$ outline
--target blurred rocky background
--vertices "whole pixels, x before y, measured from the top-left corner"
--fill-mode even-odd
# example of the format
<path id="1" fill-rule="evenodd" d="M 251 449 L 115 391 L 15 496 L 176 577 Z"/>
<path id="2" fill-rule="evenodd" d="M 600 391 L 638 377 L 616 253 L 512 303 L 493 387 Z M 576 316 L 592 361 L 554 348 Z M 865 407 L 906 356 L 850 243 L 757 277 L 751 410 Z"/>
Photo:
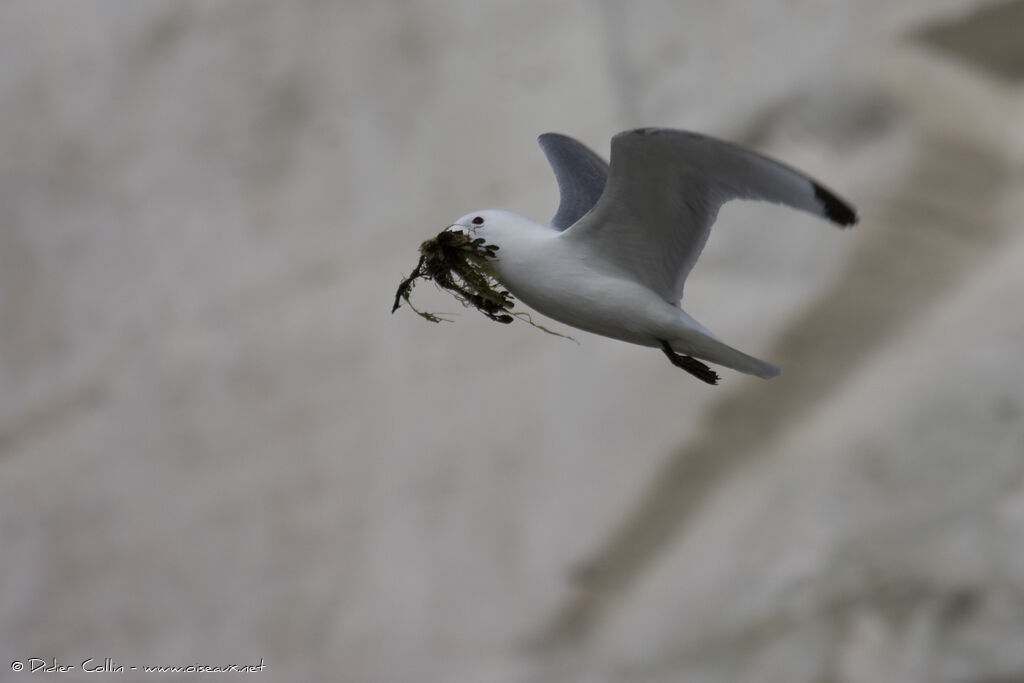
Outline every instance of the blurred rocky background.
<path id="1" fill-rule="evenodd" d="M 1024 681 L 1024 30 L 1024 4 L 970 0 L 873 0 L 462 2 L 207 0 L 7 0 L 0 8 L 0 681 L 92 681 L 81 660 L 127 666 L 264 665 L 263 680 L 382 682 L 999 682 Z M 745 143 L 808 171 L 856 203 L 863 222 L 849 233 L 777 206 L 729 204 L 687 288 L 687 309 L 731 344 L 785 367 L 770 383 L 726 372 L 713 389 L 670 367 L 658 352 L 578 333 L 579 346 L 517 323 L 503 328 L 469 311 L 440 326 L 389 307 L 397 282 L 415 265 L 417 244 L 469 210 L 501 206 L 544 221 L 556 207 L 557 187 L 534 138 L 549 130 L 572 134 L 606 155 L 612 133 L 644 124 L 694 129 Z M 427 310 L 462 312 L 451 298 L 421 286 L 415 295 Z M 14 671 L 32 658 L 74 667 L 61 675 Z M 211 675 L 185 671 L 160 680 L 206 680 Z"/>

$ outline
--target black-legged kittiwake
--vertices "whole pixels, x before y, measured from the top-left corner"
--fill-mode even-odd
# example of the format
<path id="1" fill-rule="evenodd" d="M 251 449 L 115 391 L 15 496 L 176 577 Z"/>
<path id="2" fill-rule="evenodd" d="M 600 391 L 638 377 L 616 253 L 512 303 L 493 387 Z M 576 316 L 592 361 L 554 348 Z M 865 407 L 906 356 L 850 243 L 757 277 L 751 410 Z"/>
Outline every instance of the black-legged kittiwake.
<path id="1" fill-rule="evenodd" d="M 764 200 L 810 212 L 846 228 L 858 222 L 851 205 L 805 174 L 751 150 L 701 134 L 662 128 L 641 128 L 620 133 L 611 140 L 611 164 L 571 137 L 548 132 L 538 140 L 553 168 L 560 191 L 560 206 L 548 226 L 507 211 L 490 209 L 467 213 L 446 230 L 464 232 L 472 244 L 489 245 L 488 271 L 513 295 L 548 317 L 584 331 L 663 350 L 673 364 L 714 385 L 719 376 L 699 359 L 767 379 L 780 373 L 779 367 L 727 346 L 680 307 L 684 284 L 705 244 L 720 207 L 731 199 Z"/>

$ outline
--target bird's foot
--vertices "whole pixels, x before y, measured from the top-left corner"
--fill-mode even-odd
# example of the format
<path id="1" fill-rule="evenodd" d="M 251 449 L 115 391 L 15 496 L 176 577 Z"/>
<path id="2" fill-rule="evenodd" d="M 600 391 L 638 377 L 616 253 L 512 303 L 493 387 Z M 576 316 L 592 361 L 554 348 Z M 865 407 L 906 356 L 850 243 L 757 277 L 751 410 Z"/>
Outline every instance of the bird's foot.
<path id="1" fill-rule="evenodd" d="M 717 385 L 719 378 L 718 374 L 707 365 L 699 361 L 692 357 L 675 352 L 669 345 L 667 341 L 659 340 L 663 351 L 673 365 L 682 369 L 701 380 L 709 384 Z"/>

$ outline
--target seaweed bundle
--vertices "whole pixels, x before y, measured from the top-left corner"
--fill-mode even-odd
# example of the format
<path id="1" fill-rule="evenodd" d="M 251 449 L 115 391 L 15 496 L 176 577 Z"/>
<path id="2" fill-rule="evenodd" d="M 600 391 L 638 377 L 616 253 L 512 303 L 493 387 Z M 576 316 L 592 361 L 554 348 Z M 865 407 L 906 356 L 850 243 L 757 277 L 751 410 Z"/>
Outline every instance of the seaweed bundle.
<path id="1" fill-rule="evenodd" d="M 399 308 L 403 299 L 415 313 L 433 322 L 439 322 L 445 319 L 431 313 L 420 311 L 411 304 L 410 295 L 416 280 L 420 278 L 433 281 L 440 287 L 451 292 L 464 306 L 476 308 L 490 319 L 506 324 L 511 323 L 513 319 L 509 313 L 514 301 L 510 295 L 485 268 L 486 261 L 495 257 L 498 246 L 485 244 L 484 238 L 474 238 L 462 231 L 444 230 L 434 238 L 424 241 L 420 247 L 420 259 L 412 273 L 401 282 L 395 296 L 392 312 Z"/>
<path id="2" fill-rule="evenodd" d="M 420 258 L 413 272 L 401 281 L 395 295 L 392 313 L 396 311 L 404 300 L 415 313 L 432 322 L 448 321 L 436 314 L 418 310 L 410 300 L 411 293 L 417 279 L 431 280 L 441 288 L 450 292 L 465 306 L 475 308 L 490 319 L 503 324 L 509 324 L 517 317 L 550 334 L 572 339 L 533 322 L 527 312 L 512 312 L 514 297 L 501 286 L 488 265 L 488 261 L 496 258 L 497 245 L 489 244 L 482 238 L 476 238 L 460 230 L 444 230 L 435 237 L 425 241 L 419 246 Z"/>

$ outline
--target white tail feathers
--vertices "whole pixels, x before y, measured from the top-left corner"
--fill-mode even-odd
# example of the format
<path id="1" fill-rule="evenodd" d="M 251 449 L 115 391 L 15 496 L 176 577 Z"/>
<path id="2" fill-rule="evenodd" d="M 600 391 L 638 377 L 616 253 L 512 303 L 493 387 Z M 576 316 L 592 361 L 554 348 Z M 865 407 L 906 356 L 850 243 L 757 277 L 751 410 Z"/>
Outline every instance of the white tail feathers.
<path id="1" fill-rule="evenodd" d="M 751 356 L 731 347 L 715 338 L 696 331 L 691 331 L 687 338 L 670 341 L 670 345 L 675 351 L 689 355 L 699 359 L 730 368 L 743 373 L 767 379 L 777 376 L 781 373 L 781 368 L 766 361 Z"/>

